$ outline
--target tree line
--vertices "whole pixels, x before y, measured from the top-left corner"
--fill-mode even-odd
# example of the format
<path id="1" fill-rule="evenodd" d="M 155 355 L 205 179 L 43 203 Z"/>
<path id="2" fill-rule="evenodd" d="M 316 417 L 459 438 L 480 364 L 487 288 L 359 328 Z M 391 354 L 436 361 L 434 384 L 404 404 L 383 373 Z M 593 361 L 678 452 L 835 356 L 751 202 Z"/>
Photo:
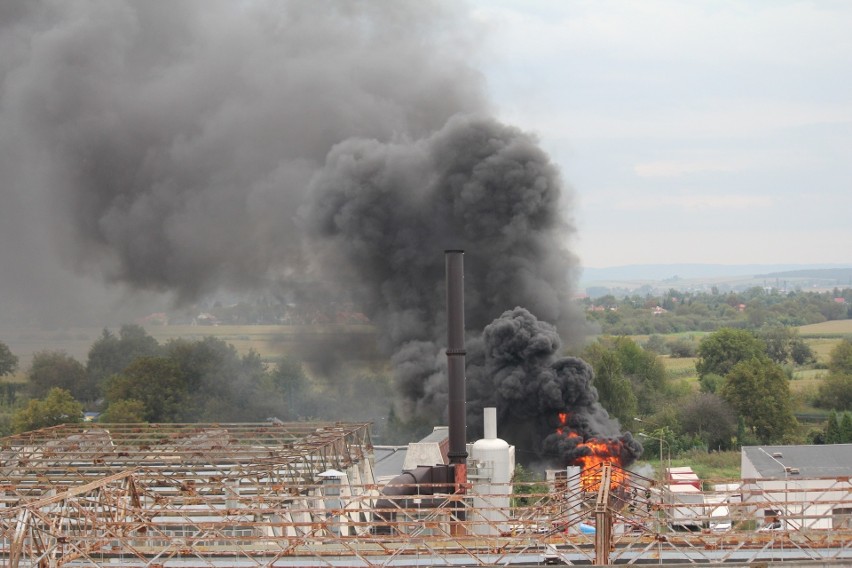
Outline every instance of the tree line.
<path id="1" fill-rule="evenodd" d="M 714 331 L 721 328 L 756 329 L 767 326 L 780 326 L 791 327 L 819 323 L 826 321 L 852 318 L 852 288 L 835 289 L 830 292 L 792 291 L 788 293 L 756 287 L 742 292 L 691 292 L 672 289 L 660 295 L 638 294 L 617 297 L 609 295 L 593 299 L 587 297 L 581 301 L 586 308 L 588 319 L 597 323 L 605 335 L 642 335 L 679 333 L 691 331 Z"/>
<path id="2" fill-rule="evenodd" d="M 385 436 L 404 433 L 420 425 L 407 424 L 392 413 L 390 378 L 380 374 L 355 375 L 329 386 L 310 379 L 300 361 L 286 356 L 268 364 L 254 351 L 241 356 L 233 346 L 213 337 L 195 340 L 173 339 L 161 345 L 138 325 L 125 325 L 116 334 L 106 329 L 90 348 L 85 364 L 60 351 L 37 352 L 28 371 L 23 400 L 16 400 L 15 388 L 2 393 L 7 406 L 15 409 L 0 425 L 3 434 L 82 420 L 84 411 L 98 412 L 103 422 L 209 422 L 317 419 L 345 419 L 387 416 Z M 641 430 L 650 437 L 664 440 L 672 452 L 695 448 L 726 451 L 745 444 L 798 442 L 835 443 L 847 439 L 846 416 L 852 409 L 852 340 L 841 340 L 830 354 L 826 375 L 812 401 L 819 407 L 836 412 L 824 427 L 803 435 L 793 413 L 793 401 L 789 386 L 792 366 L 813 363 L 814 355 L 793 329 L 775 325 L 755 331 L 722 327 L 691 346 L 699 388 L 669 375 L 659 353 L 674 350 L 683 339 L 669 340 L 653 335 L 643 344 L 624 336 L 602 336 L 577 355 L 589 362 L 596 372 L 593 383 L 603 407 L 628 430 Z M 0 374 L 10 374 L 17 368 L 17 358 L 0 342 Z"/>
<path id="3" fill-rule="evenodd" d="M 232 345 L 213 337 L 194 340 L 172 339 L 161 345 L 139 325 L 125 325 L 116 333 L 107 330 L 91 345 L 85 364 L 61 351 L 42 351 L 35 354 L 27 374 L 25 399 L 0 428 L 9 433 L 83 420 L 85 411 L 96 413 L 102 422 L 233 422 L 276 420 L 334 419 L 333 412 L 340 412 L 342 417 L 351 416 L 354 393 L 366 393 L 378 405 L 383 405 L 386 388 L 376 383 L 386 379 L 379 376 L 355 377 L 344 385 L 318 385 L 310 380 L 302 363 L 297 358 L 283 357 L 269 365 L 254 350 L 241 356 Z M 12 373 L 18 364 L 14 363 L 0 368 Z"/>
<path id="4" fill-rule="evenodd" d="M 786 443 L 841 443 L 846 441 L 846 417 L 852 409 L 852 341 L 845 339 L 839 342 L 830 353 L 827 375 L 820 386 L 814 401 L 816 405 L 833 412 L 825 428 L 802 432 L 794 414 L 794 402 L 789 386 L 792 365 L 813 362 L 814 355 L 792 328 L 767 328 L 758 332 L 732 328 L 723 328 L 704 337 L 695 348 L 695 370 L 699 377 L 697 392 L 686 382 L 668 378 L 657 351 L 660 338 L 643 346 L 625 336 L 603 336 L 580 353 L 595 369 L 594 383 L 602 405 L 626 427 L 640 426 L 650 438 L 662 439 L 673 453 L 696 447 L 711 450 L 728 450 L 744 445 Z"/>

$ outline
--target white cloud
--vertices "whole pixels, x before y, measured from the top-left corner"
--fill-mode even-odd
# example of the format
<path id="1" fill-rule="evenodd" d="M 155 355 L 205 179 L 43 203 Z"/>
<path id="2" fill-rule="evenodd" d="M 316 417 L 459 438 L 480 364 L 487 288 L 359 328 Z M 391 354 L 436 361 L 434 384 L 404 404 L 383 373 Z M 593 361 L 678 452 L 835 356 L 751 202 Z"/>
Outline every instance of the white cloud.
<path id="1" fill-rule="evenodd" d="M 739 1 L 623 0 L 580 0 L 540 2 L 480 0 L 473 3 L 475 18 L 492 31 L 495 47 L 509 59 L 522 60 L 543 59 L 551 61 L 570 55 L 607 55 L 630 60 L 679 61 L 716 63 L 726 60 L 748 63 L 795 65 L 833 65 L 840 61 L 849 62 L 852 51 L 852 6 L 843 3 L 779 1 Z"/>
<path id="2" fill-rule="evenodd" d="M 739 264 L 830 263 L 848 263 L 848 258 L 838 257 L 828 244 L 842 242 L 850 236 L 847 230 L 798 229 L 794 227 L 786 227 L 769 230 L 744 227 L 736 230 L 697 231 L 686 235 L 676 232 L 650 227 L 637 234 L 633 228 L 623 229 L 609 227 L 605 230 L 595 229 L 583 234 L 577 244 L 576 250 L 584 266 L 599 267 L 638 264 L 698 263 Z"/>
<path id="3" fill-rule="evenodd" d="M 774 204 L 772 197 L 763 195 L 751 195 L 729 194 L 725 195 L 705 194 L 679 195 L 663 194 L 653 195 L 623 198 L 614 202 L 613 206 L 618 209 L 634 211 L 651 210 L 658 210 L 667 208 L 688 211 L 719 210 L 741 210 L 770 207 Z"/>
<path id="4" fill-rule="evenodd" d="M 837 243 L 852 241 L 852 229 L 846 221 L 852 177 L 852 43 L 852 2 L 789 0 L 472 0 L 475 17 L 486 29 L 484 71 L 501 119 L 537 134 L 577 193 L 573 213 L 579 229 L 580 252 L 589 266 L 637 262 L 842 262 L 849 259 L 841 246 L 826 247 L 827 234 Z"/>
<path id="5" fill-rule="evenodd" d="M 761 99 L 746 100 L 691 101 L 690 107 L 650 109 L 638 113 L 626 107 L 604 115 L 595 108 L 569 107 L 540 107 L 526 108 L 521 112 L 504 114 L 504 119 L 516 121 L 545 138 L 570 137 L 576 139 L 642 138 L 699 140 L 718 137 L 739 138 L 777 133 L 782 130 L 819 125 L 835 125 L 852 126 L 852 103 L 797 102 Z"/>
<path id="6" fill-rule="evenodd" d="M 741 160 L 737 163 L 731 162 L 720 162 L 707 160 L 689 161 L 667 160 L 659 160 L 650 162 L 641 163 L 634 165 L 634 171 L 637 176 L 650 178 L 661 177 L 679 177 L 684 175 L 705 172 L 735 172 L 747 168 L 746 162 Z"/>

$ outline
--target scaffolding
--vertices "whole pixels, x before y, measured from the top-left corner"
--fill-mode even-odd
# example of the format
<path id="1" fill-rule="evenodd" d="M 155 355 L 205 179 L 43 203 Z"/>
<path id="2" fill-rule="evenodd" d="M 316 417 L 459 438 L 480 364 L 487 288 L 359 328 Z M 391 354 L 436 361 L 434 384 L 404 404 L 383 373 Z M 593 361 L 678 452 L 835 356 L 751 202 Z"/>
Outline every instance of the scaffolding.
<path id="1" fill-rule="evenodd" d="M 368 424 L 296 423 L 292 424 L 75 425 L 47 429 L 1 440 L 0 566 L 146 566 L 150 567 L 277 566 L 379 566 L 502 565 L 519 563 L 628 564 L 639 562 L 748 562 L 760 560 L 852 561 L 852 487 L 847 477 L 810 483 L 779 485 L 777 481 L 751 480 L 686 508 L 656 482 L 608 463 L 549 481 L 513 485 L 509 508 L 505 507 L 505 491 L 476 496 L 476 509 L 469 488 L 412 487 L 408 495 L 384 495 L 373 475 Z M 683 530 L 684 515 L 689 516 L 691 530 Z"/>

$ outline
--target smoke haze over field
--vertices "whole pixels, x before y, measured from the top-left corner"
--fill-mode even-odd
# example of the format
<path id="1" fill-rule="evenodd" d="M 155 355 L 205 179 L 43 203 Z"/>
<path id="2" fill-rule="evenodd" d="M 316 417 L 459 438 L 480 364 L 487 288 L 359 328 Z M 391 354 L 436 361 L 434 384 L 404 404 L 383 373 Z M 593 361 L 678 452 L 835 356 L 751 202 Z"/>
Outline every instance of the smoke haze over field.
<path id="1" fill-rule="evenodd" d="M 385 140 L 426 137 L 453 115 L 485 108 L 480 77 L 459 54 L 471 52 L 459 30 L 465 20 L 451 3 L 358 4 L 350 6 L 327 2 L 133 1 L 14 1 L 4 3 L 0 26 L 0 133 L 3 205 L 0 221 L 4 245 L 1 256 L 3 297 L 43 307 L 51 316 L 73 304 L 73 284 L 102 280 L 129 290 L 174 294 L 179 301 L 190 301 L 221 286 L 245 288 L 312 269 L 303 253 L 305 226 L 299 216 L 310 180 L 335 145 L 352 137 Z"/>
<path id="2" fill-rule="evenodd" d="M 567 249 L 574 222 L 562 213 L 570 202 L 556 168 L 531 135 L 491 118 L 485 85 L 475 66 L 476 30 L 462 4 L 454 2 L 343 3 L 326 1 L 238 2 L 227 0 L 15 0 L 0 5 L 0 238 L 0 308 L 3 314 L 36 313 L 40 318 L 106 324 L 118 321 L 111 309 L 153 299 L 187 303 L 219 290 L 286 290 L 289 282 L 329 282 L 344 287 L 378 326 L 382 350 L 392 356 L 406 412 L 437 417 L 445 407 L 444 342 L 444 248 L 466 249 L 466 317 L 469 330 L 481 330 L 505 311 L 520 306 L 555 325 L 548 335 L 581 341 L 584 319 L 570 307 L 577 262 Z M 554 366 L 557 383 L 576 373 L 559 369 L 583 363 L 572 360 Z M 507 391 L 510 380 L 498 390 L 507 404 L 522 404 Z"/>

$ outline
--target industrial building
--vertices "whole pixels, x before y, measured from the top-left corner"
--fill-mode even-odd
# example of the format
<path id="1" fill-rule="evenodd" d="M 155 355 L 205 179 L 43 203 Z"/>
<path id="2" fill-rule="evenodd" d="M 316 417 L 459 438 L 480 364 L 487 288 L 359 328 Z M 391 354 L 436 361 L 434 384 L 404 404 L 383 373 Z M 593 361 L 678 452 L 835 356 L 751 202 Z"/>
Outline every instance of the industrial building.
<path id="1" fill-rule="evenodd" d="M 763 510 L 763 526 L 765 530 L 781 530 L 814 529 L 837 530 L 852 528 L 852 503 L 849 499 L 850 478 L 852 474 L 852 444 L 834 444 L 826 445 L 751 446 L 741 448 L 741 472 L 744 494 L 751 495 L 750 502 Z"/>
<path id="2" fill-rule="evenodd" d="M 76 424 L 38 430 L 0 440 L 0 566 L 356 566 L 481 565 L 552 562 L 576 564 L 648 561 L 683 562 L 794 560 L 852 561 L 852 527 L 844 510 L 852 508 L 852 487 L 848 477 L 813 480 L 745 480 L 702 493 L 706 501 L 690 508 L 694 530 L 678 530 L 685 511 L 668 492 L 667 485 L 608 465 L 583 471 L 576 467 L 552 470 L 544 480 L 525 484 L 511 483 L 512 448 L 496 436 L 494 418 L 486 417 L 486 436 L 470 445 L 466 484 L 458 488 L 447 463 L 415 467 L 385 481 L 378 480 L 368 424 L 311 423 L 251 424 Z M 438 428 L 433 436 L 412 446 L 412 455 L 445 445 L 446 431 Z"/>
<path id="3" fill-rule="evenodd" d="M 741 478 L 747 479 L 825 478 L 847 476 L 852 476 L 852 444 L 831 444 L 827 445 L 744 446 L 741 450 Z"/>

